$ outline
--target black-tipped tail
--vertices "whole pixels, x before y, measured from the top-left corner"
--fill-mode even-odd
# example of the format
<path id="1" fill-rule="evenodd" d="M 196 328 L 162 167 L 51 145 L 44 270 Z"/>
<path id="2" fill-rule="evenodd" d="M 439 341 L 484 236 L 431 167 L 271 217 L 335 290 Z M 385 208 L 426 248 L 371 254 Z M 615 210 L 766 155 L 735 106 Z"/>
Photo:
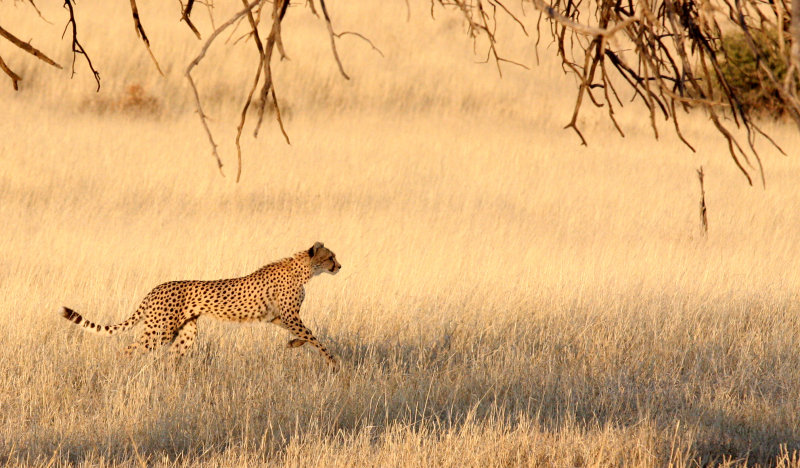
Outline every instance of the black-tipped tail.
<path id="1" fill-rule="evenodd" d="M 128 320 L 119 324 L 110 326 L 97 324 L 84 318 L 78 313 L 67 307 L 63 307 L 60 314 L 66 319 L 79 326 L 85 330 L 106 335 L 111 335 L 126 331 L 135 325 L 141 319 L 142 313 L 142 309 L 138 309 Z"/>
<path id="2" fill-rule="evenodd" d="M 73 322 L 76 324 L 80 324 L 83 320 L 82 316 L 73 310 L 66 307 L 62 307 L 61 314 L 64 318 Z"/>

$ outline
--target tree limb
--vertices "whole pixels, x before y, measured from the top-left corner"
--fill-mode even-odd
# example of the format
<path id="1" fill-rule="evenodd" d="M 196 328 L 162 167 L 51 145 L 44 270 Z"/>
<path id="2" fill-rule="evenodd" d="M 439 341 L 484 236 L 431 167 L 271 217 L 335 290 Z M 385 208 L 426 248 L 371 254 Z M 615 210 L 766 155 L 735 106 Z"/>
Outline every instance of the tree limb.
<path id="1" fill-rule="evenodd" d="M 344 78 L 349 80 L 350 78 L 344 70 L 336 48 L 335 39 L 335 35 L 327 9 L 326 5 L 324 0 L 319 0 L 328 31 L 333 55 L 338 66 L 339 70 L 341 74 Z"/>
<path id="2" fill-rule="evenodd" d="M 217 151 L 217 147 L 207 123 L 207 117 L 203 110 L 198 90 L 194 81 L 191 75 L 192 70 L 196 67 L 205 56 L 210 46 L 219 35 L 223 31 L 236 22 L 238 19 L 247 14 L 256 6 L 260 3 L 260 0 L 255 0 L 250 3 L 242 10 L 234 15 L 211 34 L 202 47 L 200 52 L 189 65 L 186 70 L 185 75 L 192 89 L 195 100 L 196 109 L 211 146 L 213 155 L 217 163 L 220 173 L 224 175 L 222 171 L 223 165 L 221 160 Z"/>
<path id="3" fill-rule="evenodd" d="M 165 76 L 159 65 L 150 47 L 150 43 L 145 32 L 141 23 L 137 6 L 136 0 L 130 0 L 130 3 L 133 17 L 134 25 L 137 35 L 141 38 L 145 45 L 149 55 L 156 68 L 160 75 Z"/>
<path id="4" fill-rule="evenodd" d="M 182 12 L 181 20 L 185 22 L 198 39 L 202 39 L 201 35 L 190 19 L 190 16 L 195 0 L 187 0 L 187 3 L 185 7 Z"/>
<path id="5" fill-rule="evenodd" d="M 15 91 L 19 90 L 18 89 L 18 82 L 21 81 L 21 77 L 12 71 L 7 65 L 4 61 L 0 55 L 0 69 L 9 76 L 12 81 L 12 85 Z"/>
<path id="6" fill-rule="evenodd" d="M 57 68 L 62 69 L 62 66 L 57 63 L 35 48 L 28 43 L 22 41 L 0 26 L 0 36 L 6 39 L 19 48 L 48 64 Z"/>
<path id="7" fill-rule="evenodd" d="M 64 33 L 66 33 L 66 29 L 72 24 L 72 43 L 71 48 L 73 53 L 73 57 L 71 73 L 73 77 L 75 73 L 75 63 L 77 54 L 81 54 L 84 56 L 97 84 L 97 93 L 100 89 L 100 76 L 98 71 L 94 67 L 89 56 L 85 51 L 83 47 L 79 42 L 77 36 L 77 29 L 72 2 L 74 0 L 65 0 L 64 7 L 68 9 L 69 13 L 69 19 L 67 25 L 65 26 Z"/>

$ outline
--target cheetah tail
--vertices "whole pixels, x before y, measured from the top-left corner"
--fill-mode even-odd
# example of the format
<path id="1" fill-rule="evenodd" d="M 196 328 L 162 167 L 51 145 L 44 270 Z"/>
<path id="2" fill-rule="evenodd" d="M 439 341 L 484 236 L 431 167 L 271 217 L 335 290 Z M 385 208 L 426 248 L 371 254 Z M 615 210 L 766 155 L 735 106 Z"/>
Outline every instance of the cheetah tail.
<path id="1" fill-rule="evenodd" d="M 142 313 L 140 309 L 135 312 L 132 316 L 125 321 L 117 325 L 105 326 L 94 323 L 85 319 L 78 313 L 67 307 L 62 307 L 61 314 L 64 318 L 89 331 L 106 335 L 112 335 L 126 331 L 140 321 Z"/>

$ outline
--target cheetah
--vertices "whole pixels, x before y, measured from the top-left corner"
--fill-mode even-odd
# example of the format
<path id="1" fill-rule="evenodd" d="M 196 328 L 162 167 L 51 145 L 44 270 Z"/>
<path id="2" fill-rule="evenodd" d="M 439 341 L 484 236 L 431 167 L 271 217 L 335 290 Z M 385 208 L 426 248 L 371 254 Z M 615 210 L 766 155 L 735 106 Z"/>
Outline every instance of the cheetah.
<path id="1" fill-rule="evenodd" d="M 225 320 L 241 322 L 250 321 L 265 321 L 286 328 L 296 337 L 288 342 L 287 347 L 292 348 L 310 343 L 320 351 L 335 370 L 338 366 L 336 359 L 302 322 L 299 316 L 300 308 L 305 296 L 304 286 L 312 277 L 324 272 L 335 274 L 342 268 L 334 253 L 317 241 L 310 249 L 298 252 L 292 256 L 267 265 L 246 276 L 212 281 L 173 281 L 156 286 L 143 300 L 135 312 L 125 321 L 116 325 L 100 325 L 84 319 L 81 315 L 69 308 L 63 307 L 61 313 L 63 317 L 86 330 L 106 335 L 113 335 L 127 331 L 144 319 L 144 329 L 138 340 L 125 349 L 128 354 L 138 351 L 150 351 L 161 345 L 171 344 L 169 353 L 177 357 L 183 357 L 191 348 L 197 335 L 197 319 L 204 314 Z"/>

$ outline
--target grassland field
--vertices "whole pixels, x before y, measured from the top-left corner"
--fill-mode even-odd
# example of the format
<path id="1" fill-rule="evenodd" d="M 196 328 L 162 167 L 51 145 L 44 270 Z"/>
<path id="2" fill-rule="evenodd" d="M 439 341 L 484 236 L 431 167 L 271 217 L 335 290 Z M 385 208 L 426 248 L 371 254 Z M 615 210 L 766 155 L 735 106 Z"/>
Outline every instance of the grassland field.
<path id="1" fill-rule="evenodd" d="M 70 80 L 70 45 L 60 39 L 66 13 L 59 4 L 37 3 L 50 26 L 24 2 L 0 2 L 0 23 L 52 56 L 66 68 L 54 70 L 0 42 L 0 55 L 23 79 L 18 93 L 0 76 L 0 463 L 15 466 L 578 466 L 800 466 L 800 169 L 798 132 L 782 123 L 763 123 L 789 155 L 760 146 L 767 187 L 749 187 L 728 156 L 726 145 L 701 113 L 684 114 L 681 127 L 698 152 L 690 152 L 662 122 L 658 141 L 636 102 L 616 114 L 627 136 L 621 139 L 599 109 L 584 109 L 580 122 L 589 146 L 563 127 L 570 119 L 576 82 L 562 72 L 544 37 L 536 61 L 535 40 L 502 23 L 498 48 L 507 56 L 531 66 L 531 70 L 481 63 L 486 44 L 473 45 L 456 13 L 411 0 L 408 21 L 405 2 L 329 2 L 336 31 L 359 31 L 380 50 L 349 34 L 336 41 L 349 81 L 339 77 L 324 24 L 300 2 L 290 8 L 282 32 L 289 60 L 274 63 L 276 87 L 292 145 L 286 145 L 275 122 L 267 119 L 257 140 L 245 130 L 242 180 L 236 184 L 233 139 L 237 118 L 256 65 L 253 45 L 246 40 L 213 46 L 196 75 L 225 168 L 219 175 L 182 74 L 201 44 L 179 20 L 178 5 L 140 0 L 141 18 L 166 77 L 159 76 L 132 28 L 128 4 L 84 0 L 76 4 L 80 36 L 102 78 L 99 94 L 80 56 Z M 333 374 L 313 348 L 285 349 L 288 332 L 267 324 L 233 324 L 201 318 L 197 348 L 177 365 L 161 355 L 126 358 L 122 352 L 134 335 L 108 338 L 85 334 L 57 316 L 63 304 L 102 324 L 127 319 L 146 292 L 166 280 L 238 277 L 319 241 L 336 252 L 343 271 L 309 282 L 302 319 L 343 363 Z M 705 170 L 709 233 L 700 231 L 698 169 Z M 193 14 L 202 32 L 212 31 L 203 6 Z M 239 4 L 217 2 L 216 23 Z M 526 26 L 534 31 L 537 14 L 528 11 Z"/>

